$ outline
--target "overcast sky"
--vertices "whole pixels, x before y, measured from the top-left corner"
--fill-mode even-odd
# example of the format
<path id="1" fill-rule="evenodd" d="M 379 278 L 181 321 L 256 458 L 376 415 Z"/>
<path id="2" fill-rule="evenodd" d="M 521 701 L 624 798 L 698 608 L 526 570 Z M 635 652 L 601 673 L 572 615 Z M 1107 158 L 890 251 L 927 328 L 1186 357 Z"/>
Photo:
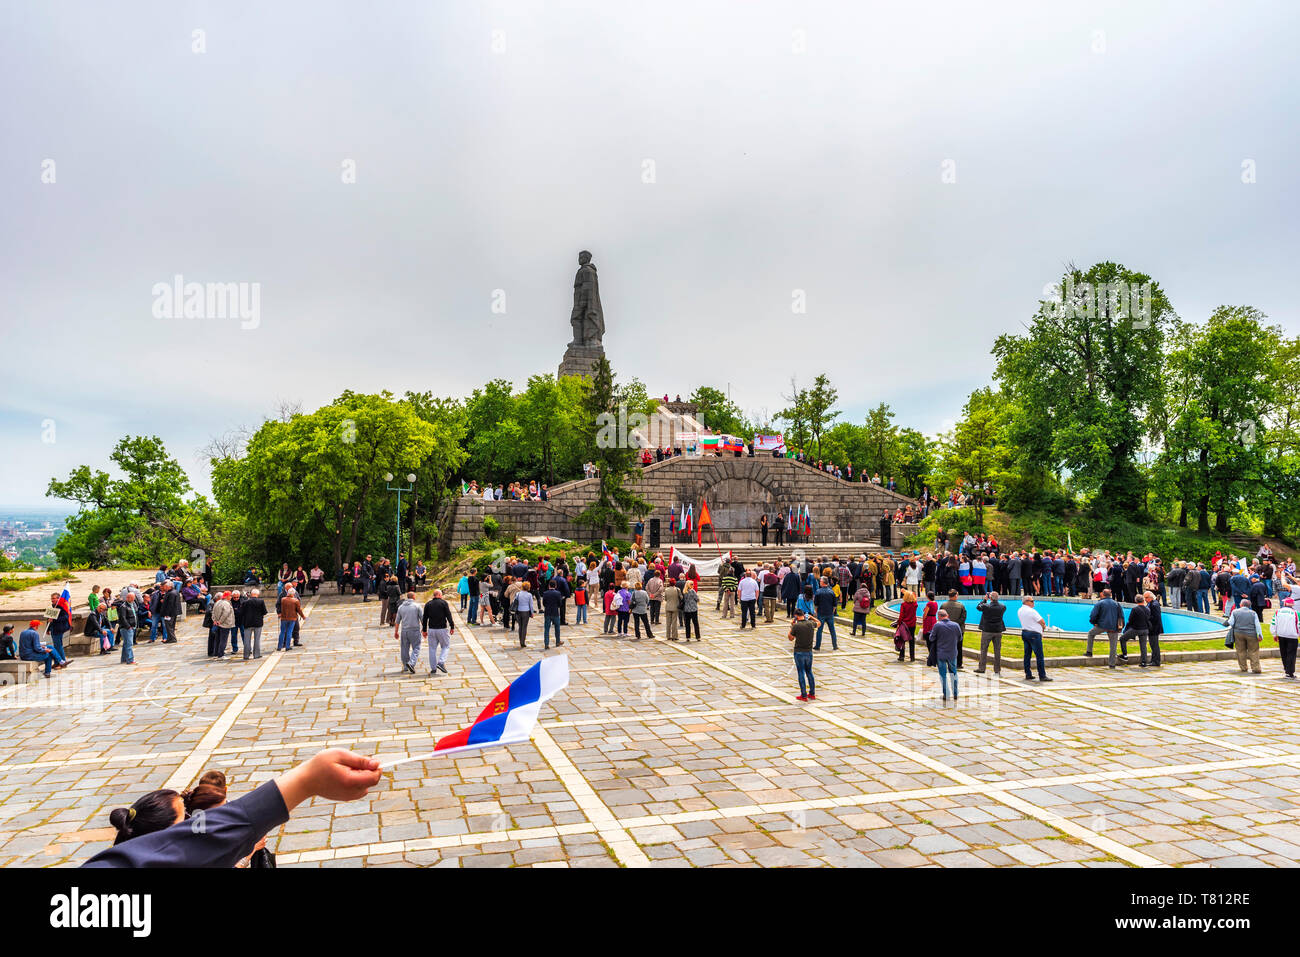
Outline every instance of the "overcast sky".
<path id="1" fill-rule="evenodd" d="M 1065 264 L 1115 260 L 1156 277 L 1183 318 L 1202 319 L 1219 303 L 1253 304 L 1295 334 L 1300 90 L 1296 3 L 1100 3 L 518 2 L 4 2 L 0 9 L 0 286 L 6 378 L 0 439 L 6 451 L 0 505 L 41 504 L 47 480 L 83 462 L 102 467 L 122 434 L 157 433 L 204 492 L 210 487 L 199 449 L 230 426 L 258 424 L 283 399 L 315 409 L 345 389 L 462 395 L 489 379 L 555 371 L 567 342 L 577 250 L 589 248 L 599 269 L 608 355 L 620 377 L 639 376 L 654 394 L 727 386 L 745 411 L 778 410 L 790 379 L 829 374 L 848 419 L 885 400 L 905 423 L 931 433 L 952 422 L 969 391 L 990 381 L 992 338 L 1020 327 Z M 231 318 L 157 318 L 154 285 L 184 281 L 259 284 L 257 323 Z M 797 289 L 806 297 L 806 314 L 791 311 Z"/>

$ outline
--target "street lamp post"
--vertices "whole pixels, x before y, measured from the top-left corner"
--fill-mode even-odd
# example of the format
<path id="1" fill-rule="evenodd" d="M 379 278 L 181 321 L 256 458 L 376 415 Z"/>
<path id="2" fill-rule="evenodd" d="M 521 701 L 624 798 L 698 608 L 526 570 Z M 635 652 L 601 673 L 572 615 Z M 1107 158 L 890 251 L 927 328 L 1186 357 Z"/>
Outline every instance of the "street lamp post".
<path id="1" fill-rule="evenodd" d="M 401 529 L 401 493 L 412 491 L 417 476 L 413 473 L 408 473 L 406 477 L 409 484 L 405 486 L 393 486 L 394 474 L 385 472 L 386 489 L 397 492 L 397 506 L 395 528 L 396 537 L 394 557 L 395 565 L 401 561 L 400 537 Z"/>

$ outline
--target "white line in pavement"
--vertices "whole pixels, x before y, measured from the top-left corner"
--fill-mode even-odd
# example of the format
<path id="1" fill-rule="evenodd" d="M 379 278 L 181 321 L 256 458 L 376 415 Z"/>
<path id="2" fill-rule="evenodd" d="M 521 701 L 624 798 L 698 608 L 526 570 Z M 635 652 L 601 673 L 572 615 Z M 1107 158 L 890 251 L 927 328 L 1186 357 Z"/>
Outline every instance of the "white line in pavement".
<path id="1" fill-rule="evenodd" d="M 271 653 L 248 680 L 240 691 L 206 732 L 188 756 L 162 786 L 165 789 L 183 789 L 189 785 L 217 749 L 223 738 L 233 725 L 256 692 L 266 680 L 287 652 Z M 314 597 L 304 609 L 304 617 L 309 616 L 318 599 Z"/>
<path id="2" fill-rule="evenodd" d="M 809 713 L 925 767 L 945 777 L 959 782 L 1046 824 L 1090 844 L 1132 865 L 1146 867 L 1163 867 L 1167 864 L 1063 818 L 1055 812 L 1041 808 L 1017 796 L 988 788 L 976 778 L 904 745 L 899 744 L 868 728 L 842 719 L 824 707 L 813 705 L 804 709 Z M 727 666 L 715 662 L 686 645 L 674 648 L 679 652 L 710 663 L 716 669 L 779 699 L 794 703 L 794 696 Z M 675 647 L 664 639 L 655 639 L 668 647 Z"/>

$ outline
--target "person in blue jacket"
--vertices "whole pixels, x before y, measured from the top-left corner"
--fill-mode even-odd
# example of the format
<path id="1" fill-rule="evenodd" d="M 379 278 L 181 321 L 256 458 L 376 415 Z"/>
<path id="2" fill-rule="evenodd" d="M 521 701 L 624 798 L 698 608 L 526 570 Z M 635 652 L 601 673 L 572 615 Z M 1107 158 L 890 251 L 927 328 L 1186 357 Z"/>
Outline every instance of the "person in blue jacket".
<path id="1" fill-rule="evenodd" d="M 1108 587 L 1102 590 L 1102 597 L 1094 605 L 1089 617 L 1092 627 L 1088 632 L 1085 656 L 1092 657 L 1095 636 L 1105 632 L 1109 640 L 1108 668 L 1116 668 L 1118 636 L 1124 624 L 1123 608 L 1111 597 L 1112 593 Z"/>
<path id="2" fill-rule="evenodd" d="M 381 770 L 377 760 L 340 749 L 328 749 L 236 800 L 203 811 L 200 827 L 197 820 L 187 821 L 184 805 L 178 792 L 153 791 L 129 808 L 116 808 L 109 817 L 117 832 L 116 843 L 81 865 L 88 868 L 187 867 L 232 868 L 251 853 L 265 834 L 287 822 L 293 809 L 310 798 L 318 796 L 337 801 L 357 801 L 380 782 Z"/>
<path id="3" fill-rule="evenodd" d="M 39 620 L 31 620 L 28 627 L 19 636 L 18 656 L 20 660 L 43 663 L 45 677 L 49 677 L 53 668 L 65 668 L 68 664 L 66 657 L 53 647 L 47 646 L 41 641 L 38 629 L 41 623 Z"/>

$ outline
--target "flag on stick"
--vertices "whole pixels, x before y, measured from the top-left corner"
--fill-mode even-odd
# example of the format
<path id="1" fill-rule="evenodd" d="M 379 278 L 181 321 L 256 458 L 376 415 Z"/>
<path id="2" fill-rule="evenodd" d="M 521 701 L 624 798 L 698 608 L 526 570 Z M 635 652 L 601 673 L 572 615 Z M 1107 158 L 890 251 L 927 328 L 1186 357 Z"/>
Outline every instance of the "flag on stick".
<path id="1" fill-rule="evenodd" d="M 705 524 L 712 526 L 711 517 L 707 505 L 707 501 L 702 499 L 702 508 L 697 530 L 698 534 L 697 545 L 702 546 L 702 529 Z"/>
<path id="2" fill-rule="evenodd" d="M 558 655 L 540 660 L 495 696 L 471 725 L 437 740 L 433 753 L 394 761 L 385 767 L 456 753 L 528 741 L 539 717 L 541 705 L 567 686 L 569 680 L 568 655 Z"/>

